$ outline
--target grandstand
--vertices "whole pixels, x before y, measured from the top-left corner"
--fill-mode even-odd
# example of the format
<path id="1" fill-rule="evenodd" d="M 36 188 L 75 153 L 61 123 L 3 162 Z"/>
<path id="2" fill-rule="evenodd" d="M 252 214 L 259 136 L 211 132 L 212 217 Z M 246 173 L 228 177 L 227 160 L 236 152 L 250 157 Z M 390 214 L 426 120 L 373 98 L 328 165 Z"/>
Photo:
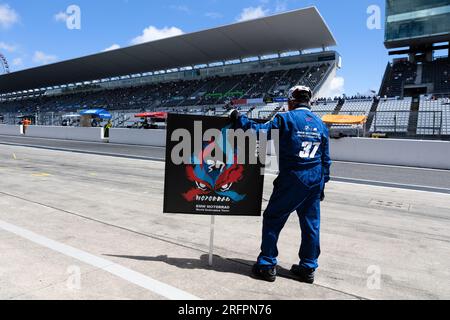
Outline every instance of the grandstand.
<path id="1" fill-rule="evenodd" d="M 353 100 L 346 100 L 341 109 L 339 113 L 341 114 L 356 115 L 364 115 L 368 116 L 371 110 L 372 106 L 374 102 L 373 99 L 357 99 Z"/>
<path id="2" fill-rule="evenodd" d="M 405 88 L 409 85 L 415 84 L 417 77 L 417 65 L 412 63 L 407 60 L 403 59 L 399 59 L 388 65 L 385 78 L 385 82 L 383 84 L 381 92 L 381 96 L 394 97 L 403 96 Z"/>
<path id="3" fill-rule="evenodd" d="M 40 114 L 40 119 L 53 119 L 58 125 L 58 119 L 65 113 L 71 113 L 87 108 L 103 108 L 113 112 L 115 123 L 120 114 L 130 115 L 137 111 L 161 111 L 218 114 L 223 113 L 226 105 L 233 104 L 257 116 L 271 116 L 281 109 L 287 90 L 295 84 L 309 85 L 317 96 L 326 91 L 341 63 L 339 54 L 326 48 L 337 45 L 335 40 L 316 8 L 313 7 L 165 39 L 22 71 L 0 76 L 0 114 Z M 125 122 L 130 116 L 126 116 L 121 123 Z M 13 115 L 5 119 L 16 119 Z"/>
<path id="4" fill-rule="evenodd" d="M 86 107 L 105 108 L 112 110 L 155 110 L 168 109 L 177 107 L 223 105 L 227 102 L 236 99 L 258 99 L 262 101 L 266 98 L 271 97 L 284 96 L 287 89 L 294 85 L 299 84 L 309 85 L 317 92 L 326 78 L 337 66 L 333 63 L 318 63 L 303 62 L 304 56 L 278 59 L 268 67 L 263 66 L 268 63 L 250 63 L 254 66 L 259 65 L 262 72 L 266 69 L 271 71 L 245 74 L 227 75 L 211 77 L 199 75 L 200 79 L 163 82 L 137 86 L 111 88 L 97 87 L 84 90 L 66 90 L 53 94 L 49 92 L 42 93 L 32 97 L 15 97 L 2 102 L 2 106 L 6 111 L 33 112 L 38 106 L 41 112 L 73 112 Z M 307 65 L 307 67 L 290 69 L 292 64 L 297 65 Z M 319 60 L 324 55 L 316 53 L 315 58 Z M 242 64 L 235 68 L 238 72 L 246 64 Z M 203 73 L 207 73 L 218 70 L 208 68 Z M 327 53 L 328 57 L 335 59 L 334 53 Z M 313 56 L 308 55 L 308 62 Z M 288 64 L 287 68 L 282 64 Z"/>
<path id="5" fill-rule="evenodd" d="M 34 97 L 28 97 L 14 98 L 3 101 L 1 105 L 4 112 L 15 112 L 26 113 L 35 112 L 38 107 L 41 113 L 56 112 L 62 113 L 71 112 L 86 108 L 105 108 L 112 111 L 140 111 L 144 110 L 151 111 L 174 111 L 178 109 L 183 110 L 196 106 L 202 106 L 206 109 L 211 106 L 219 109 L 229 102 L 235 100 L 253 100 L 261 105 L 266 98 L 274 98 L 285 95 L 287 89 L 296 84 L 309 84 L 312 78 L 315 84 L 313 90 L 317 91 L 326 79 L 326 75 L 332 72 L 336 65 L 332 63 L 306 63 L 311 66 L 304 68 L 287 69 L 280 64 L 294 58 L 290 58 L 278 60 L 279 66 L 268 69 L 280 67 L 281 70 L 247 74 L 209 77 L 199 80 L 184 80 L 144 85 L 133 87 L 121 87 L 112 89 L 90 88 L 85 91 L 78 90 L 54 94 L 45 93 Z M 295 58 L 297 64 L 304 65 L 300 56 Z M 317 54 L 316 57 L 320 58 L 322 54 Z M 279 83 L 284 83 L 283 87 Z"/>
<path id="6" fill-rule="evenodd" d="M 407 98 L 400 100 L 394 98 L 381 101 L 378 107 L 371 129 L 372 132 L 397 132 L 406 133 L 408 130 L 412 98 Z"/>
<path id="7" fill-rule="evenodd" d="M 388 65 L 385 75 L 385 79 L 380 92 L 380 96 L 397 97 L 408 95 L 428 94 L 447 95 L 450 93 L 450 59 L 447 57 L 441 57 L 431 61 L 413 63 L 404 59 L 396 59 L 393 63 Z"/>
<path id="8" fill-rule="evenodd" d="M 338 100 L 334 100 L 328 99 L 328 100 L 317 102 L 312 105 L 312 111 L 321 117 L 326 114 L 330 114 L 334 113 L 338 105 Z"/>
<path id="9" fill-rule="evenodd" d="M 449 99 L 433 99 L 422 97 L 420 104 L 420 111 L 418 121 L 418 125 L 417 134 L 422 135 L 429 135 L 433 136 L 438 135 L 450 135 L 450 104 Z"/>
<path id="10" fill-rule="evenodd" d="M 386 0 L 386 18 L 385 47 L 390 50 L 389 54 L 396 57 L 387 66 L 379 93 L 382 99 L 378 106 L 373 106 L 371 110 L 373 121 L 371 125 L 371 131 L 394 133 L 398 137 L 419 135 L 428 138 L 435 137 L 449 139 L 450 125 L 447 120 L 448 109 L 442 101 L 450 96 L 450 58 L 448 54 L 450 37 L 450 22 L 449 1 L 441 0 L 426 1 L 422 0 L 409 1 L 403 0 Z M 427 96 L 434 97 L 430 100 Z"/>
<path id="11" fill-rule="evenodd" d="M 375 99 L 346 99 L 335 107 L 329 107 L 327 103 L 321 102 L 312 108 L 320 115 L 327 113 L 340 114 L 367 115 L 366 135 L 373 133 L 385 133 L 388 137 L 405 138 L 450 139 L 450 118 L 448 99 L 450 95 L 450 58 L 448 54 L 450 37 L 450 2 L 445 0 L 435 0 L 431 1 L 419 0 L 386 0 L 386 16 L 385 47 L 389 50 L 389 54 L 396 57 L 387 66 L 378 95 Z M 349 129 L 349 126 L 333 126 L 334 129 Z"/>
<path id="12" fill-rule="evenodd" d="M 433 61 L 429 62 L 425 62 L 423 65 L 423 74 L 422 83 L 429 83 L 433 84 L 433 92 L 436 94 L 449 94 L 450 90 L 450 60 L 447 56 L 447 58 L 439 58 Z"/>

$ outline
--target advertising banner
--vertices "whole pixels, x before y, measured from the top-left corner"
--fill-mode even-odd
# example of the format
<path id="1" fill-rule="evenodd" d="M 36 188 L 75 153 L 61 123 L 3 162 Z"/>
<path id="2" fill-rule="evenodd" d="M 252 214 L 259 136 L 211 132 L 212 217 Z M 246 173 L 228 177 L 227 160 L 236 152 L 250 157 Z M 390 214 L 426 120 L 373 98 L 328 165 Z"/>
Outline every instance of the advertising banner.
<path id="1" fill-rule="evenodd" d="M 256 136 L 250 132 L 243 137 L 242 132 L 236 132 L 229 118 L 188 115 L 169 114 L 168 120 L 164 200 L 164 213 L 208 215 L 249 216 L 261 216 L 261 209 L 264 177 L 262 161 L 258 158 L 258 162 L 253 159 L 258 154 Z M 265 154 L 266 150 L 258 150 Z"/>

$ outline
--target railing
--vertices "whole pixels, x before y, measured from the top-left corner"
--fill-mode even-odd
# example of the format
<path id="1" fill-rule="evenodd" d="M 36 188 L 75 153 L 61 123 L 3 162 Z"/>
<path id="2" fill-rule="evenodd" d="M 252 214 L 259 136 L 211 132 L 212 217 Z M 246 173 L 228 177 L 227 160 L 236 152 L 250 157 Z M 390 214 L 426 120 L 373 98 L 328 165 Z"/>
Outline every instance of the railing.
<path id="1" fill-rule="evenodd" d="M 356 134 L 367 136 L 373 133 L 385 133 L 398 136 L 419 137 L 450 136 L 450 116 L 447 124 L 444 116 L 443 111 L 420 111 L 416 112 L 404 111 L 385 111 L 371 112 L 367 110 L 356 110 L 352 111 L 341 111 L 338 115 L 364 115 L 368 117 L 373 116 L 373 122 L 371 127 L 363 125 L 359 126 L 345 125 L 334 125 L 331 129 L 335 130 L 344 129 L 342 130 L 355 129 Z M 259 119 L 267 119 L 274 112 L 262 110 L 257 112 Z M 327 114 L 333 114 L 333 110 L 313 111 L 321 117 Z M 418 123 L 411 126 L 410 119 L 416 119 Z"/>
<path id="2" fill-rule="evenodd" d="M 416 135 L 421 135 L 417 132 L 421 130 L 433 130 L 431 135 L 440 135 L 444 132 L 443 113 L 442 111 L 420 111 L 416 112 L 406 111 L 378 111 L 373 114 L 374 118 L 372 126 L 369 130 L 370 132 L 393 133 L 408 133 L 408 128 L 413 128 L 415 132 L 409 132 L 409 134 Z M 410 125 L 410 119 L 417 119 L 417 125 Z"/>

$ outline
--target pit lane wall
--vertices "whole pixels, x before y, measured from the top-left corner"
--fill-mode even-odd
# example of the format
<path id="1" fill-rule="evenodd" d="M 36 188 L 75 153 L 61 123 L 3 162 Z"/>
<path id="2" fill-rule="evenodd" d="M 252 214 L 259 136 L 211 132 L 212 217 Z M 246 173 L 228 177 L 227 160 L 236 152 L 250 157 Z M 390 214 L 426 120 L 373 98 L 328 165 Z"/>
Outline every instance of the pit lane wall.
<path id="1" fill-rule="evenodd" d="M 103 128 L 93 128 L 71 127 L 56 127 L 34 126 L 29 126 L 26 132 L 26 136 L 32 137 L 47 138 L 67 140 L 72 140 L 93 142 L 97 142 L 102 141 L 103 137 Z"/>
<path id="2" fill-rule="evenodd" d="M 450 141 L 436 141 L 393 139 L 342 138 L 337 140 L 331 139 L 331 158 L 336 161 L 343 161 L 376 164 L 406 166 L 450 170 Z M 25 136 L 58 139 L 99 142 L 103 141 L 103 128 L 48 127 L 29 126 Z M 111 129 L 109 143 L 164 147 L 166 139 L 166 130 Z M 0 125 L 0 135 L 20 136 L 20 126 Z"/>
<path id="3" fill-rule="evenodd" d="M 0 125 L 0 135 L 19 136 L 21 135 L 21 130 L 20 126 L 8 125 Z"/>
<path id="4" fill-rule="evenodd" d="M 166 130 L 150 130 L 128 129 L 110 129 L 109 140 L 110 143 L 123 144 L 139 145 L 161 147 L 165 147 L 166 143 Z"/>
<path id="5" fill-rule="evenodd" d="M 70 127 L 42 126 L 28 126 L 25 137 L 46 138 L 52 139 L 71 140 L 81 141 L 96 142 L 101 142 L 103 139 L 103 128 L 92 128 Z M 18 136 L 22 134 L 22 126 L 0 125 L 0 135 Z"/>
<path id="6" fill-rule="evenodd" d="M 411 140 L 399 139 L 379 139 L 357 138 L 342 138 L 344 139 L 331 140 L 331 156 L 333 160 L 388 165 L 406 166 L 450 170 L 450 141 L 444 141 Z"/>

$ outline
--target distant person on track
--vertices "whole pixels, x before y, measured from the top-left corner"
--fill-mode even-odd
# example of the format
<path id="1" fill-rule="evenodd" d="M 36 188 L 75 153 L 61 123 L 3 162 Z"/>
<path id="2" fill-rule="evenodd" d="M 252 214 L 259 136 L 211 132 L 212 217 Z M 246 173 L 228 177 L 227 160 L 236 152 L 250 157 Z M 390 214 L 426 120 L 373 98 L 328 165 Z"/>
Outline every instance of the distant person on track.
<path id="1" fill-rule="evenodd" d="M 24 135 L 26 135 L 26 132 L 28 128 L 31 124 L 31 121 L 30 120 L 25 118 L 25 119 L 22 120 L 23 132 Z"/>
<path id="2" fill-rule="evenodd" d="M 109 138 L 110 129 L 111 129 L 113 125 L 112 126 L 112 122 L 110 119 L 104 127 L 104 136 L 105 138 Z"/>
<path id="3" fill-rule="evenodd" d="M 143 123 L 142 124 L 142 128 L 145 129 L 150 129 L 150 124 L 148 120 L 148 118 L 145 118 Z"/>
<path id="4" fill-rule="evenodd" d="M 94 127 L 98 127 L 99 124 L 96 118 L 94 118 L 91 123 L 91 126 Z"/>
<path id="5" fill-rule="evenodd" d="M 302 236 L 301 247 L 299 253 L 300 263 L 292 267 L 291 272 L 296 275 L 299 281 L 312 284 L 314 280 L 315 272 L 318 267 L 318 260 L 320 253 L 320 204 L 325 198 L 325 185 L 330 179 L 330 172 L 331 162 L 329 152 L 329 130 L 319 117 L 311 112 L 310 102 L 312 98 L 312 91 L 307 87 L 298 86 L 290 89 L 288 100 L 289 112 L 278 114 L 273 121 L 263 124 L 258 124 L 235 110 L 230 113 L 232 119 L 236 122 L 236 126 L 245 130 L 252 129 L 257 133 L 261 130 L 265 130 L 269 133 L 275 129 L 279 130 L 280 144 L 279 149 L 280 173 L 274 183 L 273 193 L 264 215 L 261 253 L 252 271 L 256 277 L 271 282 L 276 281 L 278 259 L 278 250 L 277 245 L 280 233 L 292 212 L 297 211 L 300 221 Z"/>

